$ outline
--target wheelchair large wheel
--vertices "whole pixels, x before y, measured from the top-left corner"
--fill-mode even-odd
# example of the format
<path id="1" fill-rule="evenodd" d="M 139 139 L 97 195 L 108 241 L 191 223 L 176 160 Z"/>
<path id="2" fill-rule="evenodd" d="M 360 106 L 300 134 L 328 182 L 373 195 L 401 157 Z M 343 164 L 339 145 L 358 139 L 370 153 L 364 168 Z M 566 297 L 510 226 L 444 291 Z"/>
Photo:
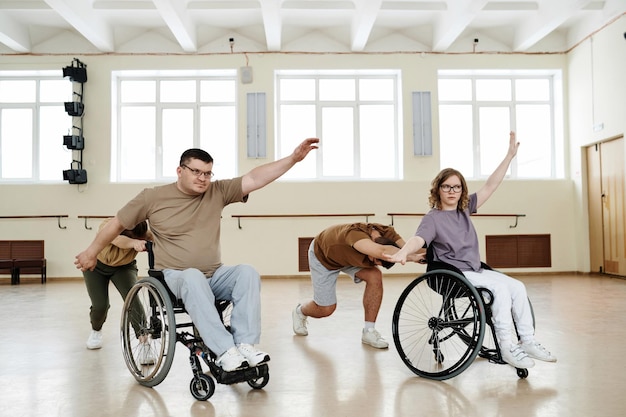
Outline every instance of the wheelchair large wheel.
<path id="1" fill-rule="evenodd" d="M 445 270 L 433 270 L 413 280 L 402 293 L 396 305 L 393 316 L 392 330 L 395 346 L 402 360 L 412 372 L 422 377 L 438 380 L 449 379 L 462 373 L 474 360 L 480 351 L 485 333 L 485 311 L 481 298 L 476 290 L 465 277 L 453 271 Z"/>
<path id="2" fill-rule="evenodd" d="M 130 290 L 124 303 L 121 321 L 121 336 L 123 356 L 129 371 L 141 385 L 152 387 L 157 385 L 163 381 L 168 373 L 174 358 L 176 339 L 176 323 L 173 305 L 167 290 L 159 280 L 151 277 L 147 277 L 138 281 Z"/>

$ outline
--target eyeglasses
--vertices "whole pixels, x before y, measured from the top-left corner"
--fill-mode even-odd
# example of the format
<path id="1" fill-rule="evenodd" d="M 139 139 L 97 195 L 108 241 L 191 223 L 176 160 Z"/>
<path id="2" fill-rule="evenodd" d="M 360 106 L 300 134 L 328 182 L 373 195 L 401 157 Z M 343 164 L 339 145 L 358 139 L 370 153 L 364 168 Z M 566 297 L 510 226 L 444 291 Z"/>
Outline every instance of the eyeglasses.
<path id="1" fill-rule="evenodd" d="M 188 169 L 191 173 L 193 176 L 198 177 L 202 176 L 205 178 L 209 178 L 213 177 L 214 173 L 212 171 L 208 171 L 206 172 L 196 169 L 190 167 L 185 164 L 181 164 L 181 167 Z"/>
<path id="2" fill-rule="evenodd" d="M 445 192 L 448 192 L 453 191 L 454 193 L 458 193 L 462 191 L 462 185 L 456 185 L 452 186 L 447 184 L 442 184 L 441 186 L 440 184 L 440 189 Z"/>

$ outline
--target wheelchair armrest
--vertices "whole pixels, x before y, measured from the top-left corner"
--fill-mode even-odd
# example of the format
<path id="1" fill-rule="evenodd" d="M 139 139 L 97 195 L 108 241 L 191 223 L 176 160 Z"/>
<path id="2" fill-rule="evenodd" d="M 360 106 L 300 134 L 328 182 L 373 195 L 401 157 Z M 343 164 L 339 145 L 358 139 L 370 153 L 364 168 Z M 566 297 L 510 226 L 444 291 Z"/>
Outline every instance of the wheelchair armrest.
<path id="1" fill-rule="evenodd" d="M 164 280 L 164 275 L 162 270 L 156 269 L 149 269 L 148 271 L 148 275 L 154 278 L 161 279 L 159 280 Z"/>
<path id="2" fill-rule="evenodd" d="M 489 270 L 493 270 L 493 268 L 492 268 L 487 264 L 483 262 L 481 262 L 481 268 L 484 269 Z"/>
<path id="3" fill-rule="evenodd" d="M 427 272 L 434 270 L 439 269 L 449 270 L 457 273 L 461 275 L 464 275 L 462 271 L 458 268 L 448 263 L 440 261 L 432 261 L 427 263 Z"/>

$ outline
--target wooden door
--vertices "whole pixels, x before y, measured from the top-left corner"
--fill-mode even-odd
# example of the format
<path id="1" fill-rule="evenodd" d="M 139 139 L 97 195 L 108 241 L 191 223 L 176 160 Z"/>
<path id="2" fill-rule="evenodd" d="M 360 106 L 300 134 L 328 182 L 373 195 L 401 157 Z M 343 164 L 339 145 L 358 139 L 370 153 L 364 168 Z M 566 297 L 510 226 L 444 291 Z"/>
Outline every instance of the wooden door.
<path id="1" fill-rule="evenodd" d="M 626 276 L 626 187 L 624 163 L 624 140 L 622 136 L 621 138 L 593 145 L 586 149 L 587 166 L 590 250 L 590 271 L 595 272 L 602 272 L 615 275 Z"/>
<path id="2" fill-rule="evenodd" d="M 606 273 L 626 276 L 626 242 L 625 229 L 626 225 L 624 163 L 624 140 L 622 138 L 602 143 L 600 150 L 600 160 L 601 166 L 603 211 L 602 211 L 604 254 L 604 269 Z"/>
<path id="3" fill-rule="evenodd" d="M 602 189 L 601 173 L 600 154 L 600 144 L 596 144 L 587 148 L 586 156 L 587 162 L 588 203 L 589 217 L 590 260 L 590 272 L 604 272 L 604 255 L 603 250 L 604 246 L 603 237 L 603 227 L 602 220 L 603 212 Z"/>

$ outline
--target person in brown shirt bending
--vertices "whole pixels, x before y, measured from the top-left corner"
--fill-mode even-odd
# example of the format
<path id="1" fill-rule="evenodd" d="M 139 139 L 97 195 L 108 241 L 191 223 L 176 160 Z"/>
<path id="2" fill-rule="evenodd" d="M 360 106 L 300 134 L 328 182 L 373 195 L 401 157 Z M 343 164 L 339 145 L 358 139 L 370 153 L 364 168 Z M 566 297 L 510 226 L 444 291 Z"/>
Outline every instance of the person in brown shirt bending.
<path id="1" fill-rule="evenodd" d="M 389 344 L 375 328 L 375 322 L 382 302 L 383 290 L 382 273 L 379 266 L 389 269 L 393 264 L 383 259 L 385 254 L 391 255 L 398 251 L 405 243 L 404 239 L 397 233 L 393 227 L 375 223 L 336 224 L 324 230 L 313 239 L 308 251 L 308 257 L 313 289 L 313 299 L 297 305 L 292 314 L 294 334 L 308 336 L 307 317 L 320 318 L 329 317 L 337 308 L 336 286 L 338 275 L 342 272 L 352 277 L 355 283 L 365 282 L 363 297 L 364 317 L 365 321 L 361 337 L 362 343 L 381 349 L 387 348 Z M 415 254 L 411 260 L 416 262 L 424 257 L 420 254 Z"/>

